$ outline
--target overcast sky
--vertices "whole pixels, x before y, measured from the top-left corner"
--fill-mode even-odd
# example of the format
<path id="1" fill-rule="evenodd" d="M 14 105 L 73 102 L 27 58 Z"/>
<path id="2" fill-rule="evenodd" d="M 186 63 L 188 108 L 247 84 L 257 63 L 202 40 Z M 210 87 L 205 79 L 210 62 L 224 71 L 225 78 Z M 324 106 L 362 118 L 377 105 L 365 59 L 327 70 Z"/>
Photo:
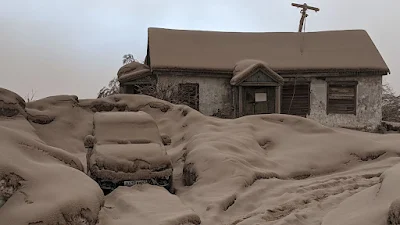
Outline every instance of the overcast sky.
<path id="1" fill-rule="evenodd" d="M 128 0 L 0 0 L 0 86 L 14 91 L 24 97 L 32 90 L 36 91 L 36 98 L 62 94 L 73 94 L 81 98 L 95 98 L 99 89 L 115 76 L 122 63 L 122 55 L 130 53 L 140 60 L 145 59 L 148 27 L 160 27 L 167 28 L 248 32 L 297 31 L 300 15 L 299 10 L 291 6 L 292 1 L 282 0 Z M 366 29 L 391 70 L 391 74 L 385 78 L 400 94 L 400 61 L 396 59 L 400 51 L 400 15 L 398 11 L 400 7 L 400 0 L 310 0 L 306 2 L 321 9 L 318 13 L 311 12 L 307 19 L 306 30 L 311 31 L 351 29 Z"/>

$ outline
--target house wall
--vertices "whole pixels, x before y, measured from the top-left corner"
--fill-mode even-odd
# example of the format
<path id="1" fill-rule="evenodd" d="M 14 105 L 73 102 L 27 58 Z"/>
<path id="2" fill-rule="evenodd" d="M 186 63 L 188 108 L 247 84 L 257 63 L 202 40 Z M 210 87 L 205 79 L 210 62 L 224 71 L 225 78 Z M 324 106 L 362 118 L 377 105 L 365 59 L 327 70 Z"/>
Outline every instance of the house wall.
<path id="1" fill-rule="evenodd" d="M 225 77 L 205 76 L 176 76 L 169 74 L 164 74 L 166 75 L 158 74 L 159 83 L 170 82 L 174 84 L 185 83 L 199 83 L 199 111 L 206 115 L 212 115 L 217 113 L 219 109 L 221 113 L 230 117 L 233 115 L 232 98 L 232 89 L 230 83 L 230 79 Z M 175 85 L 176 88 L 179 85 Z"/>
<path id="2" fill-rule="evenodd" d="M 327 84 L 326 80 L 314 78 L 311 78 L 310 92 L 310 113 L 307 117 L 328 126 L 353 128 L 371 130 L 375 129 L 379 125 L 381 124 L 382 114 L 382 76 L 357 76 L 355 77 L 351 77 L 329 78 L 329 81 L 358 81 L 357 90 L 357 98 L 356 115 L 352 114 L 327 114 L 326 107 L 327 109 Z"/>
<path id="3" fill-rule="evenodd" d="M 372 130 L 381 124 L 382 114 L 381 105 L 382 107 L 382 76 L 378 75 L 360 75 L 344 77 L 326 77 L 330 74 L 320 74 L 322 77 L 308 76 L 297 77 L 298 81 L 310 81 L 310 113 L 307 117 L 328 126 L 335 127 L 344 127 L 369 130 Z M 188 75 L 184 76 L 180 75 L 177 76 L 169 74 L 158 74 L 159 82 L 186 83 L 199 83 L 199 111 L 206 115 L 213 115 L 219 110 L 224 114 L 230 117 L 234 116 L 233 102 L 239 100 L 233 93 L 237 92 L 230 84 L 230 78 L 221 76 L 209 75 L 194 76 Z M 356 115 L 352 114 L 327 114 L 327 81 L 358 81 L 357 90 L 357 104 Z M 284 76 L 285 82 L 294 80 L 288 76 Z"/>

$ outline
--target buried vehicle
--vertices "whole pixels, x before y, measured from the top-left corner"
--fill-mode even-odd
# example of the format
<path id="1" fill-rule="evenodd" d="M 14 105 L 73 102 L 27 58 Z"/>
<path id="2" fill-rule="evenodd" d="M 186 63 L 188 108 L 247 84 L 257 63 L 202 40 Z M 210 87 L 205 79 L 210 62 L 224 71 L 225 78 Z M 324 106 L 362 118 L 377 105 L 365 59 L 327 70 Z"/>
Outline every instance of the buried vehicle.
<path id="1" fill-rule="evenodd" d="M 88 135 L 85 139 L 85 146 L 87 150 L 87 169 L 89 176 L 98 183 L 105 193 L 109 193 L 119 186 L 129 186 L 146 183 L 164 187 L 172 193 L 172 175 L 173 171 L 171 161 L 165 150 L 164 144 L 157 125 L 153 118 L 145 112 L 140 111 L 138 112 L 96 112 L 94 115 L 94 123 L 93 135 Z"/>

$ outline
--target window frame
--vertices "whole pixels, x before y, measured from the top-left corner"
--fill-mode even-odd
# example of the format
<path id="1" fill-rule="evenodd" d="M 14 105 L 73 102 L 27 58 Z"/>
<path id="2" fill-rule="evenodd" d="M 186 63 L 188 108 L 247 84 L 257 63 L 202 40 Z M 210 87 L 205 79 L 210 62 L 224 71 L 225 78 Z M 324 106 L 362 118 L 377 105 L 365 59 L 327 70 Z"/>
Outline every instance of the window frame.
<path id="1" fill-rule="evenodd" d="M 310 115 L 311 109 L 311 81 L 287 81 L 282 85 L 280 93 L 280 113 L 282 114 L 299 116 L 304 117 L 308 117 L 306 116 Z M 285 103 L 284 99 L 284 95 L 288 93 L 284 93 L 285 87 L 286 86 L 293 86 L 293 91 L 296 85 L 297 86 L 307 86 L 307 112 L 306 110 L 305 114 L 301 114 L 297 115 L 296 113 L 290 113 L 286 112 L 283 110 L 286 105 L 283 103 Z M 293 100 L 296 98 L 296 94 L 298 94 L 299 93 L 295 92 L 295 97 Z M 291 92 L 291 95 L 293 95 L 293 92 Z"/>
<path id="2" fill-rule="evenodd" d="M 358 81 L 327 81 L 326 101 L 326 114 L 328 115 L 332 114 L 345 115 L 357 115 L 357 109 L 358 89 Z M 352 111 L 345 111 L 337 110 L 332 109 L 332 103 L 330 103 L 331 98 L 330 97 L 330 89 L 333 87 L 345 87 L 349 88 L 350 87 L 354 89 L 354 93 L 353 102 L 354 110 Z"/>

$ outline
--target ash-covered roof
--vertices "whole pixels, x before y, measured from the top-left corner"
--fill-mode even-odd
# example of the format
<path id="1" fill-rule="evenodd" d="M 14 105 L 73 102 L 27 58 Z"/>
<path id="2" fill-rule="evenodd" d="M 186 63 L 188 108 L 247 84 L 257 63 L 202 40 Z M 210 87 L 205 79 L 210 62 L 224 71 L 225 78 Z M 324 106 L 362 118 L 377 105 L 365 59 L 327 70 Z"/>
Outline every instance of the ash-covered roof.
<path id="1" fill-rule="evenodd" d="M 117 73 L 119 83 L 120 82 L 125 82 L 132 81 L 137 79 L 142 78 L 146 76 L 151 74 L 150 68 L 148 66 L 138 62 L 131 62 L 121 67 Z"/>
<path id="2" fill-rule="evenodd" d="M 236 63 L 244 59 L 255 59 L 266 62 L 277 73 L 290 71 L 299 72 L 345 72 L 349 71 L 362 72 L 376 72 L 384 74 L 390 72 L 388 67 L 372 40 L 365 30 L 326 31 L 301 33 L 297 32 L 273 32 L 253 33 L 175 30 L 160 28 L 148 28 L 148 51 L 147 62 L 153 70 L 169 69 L 190 70 L 204 70 L 232 72 Z"/>
<path id="3" fill-rule="evenodd" d="M 277 83 L 279 84 L 283 84 L 284 82 L 283 78 L 278 74 L 271 69 L 269 67 L 266 63 L 261 61 L 257 60 L 246 59 L 238 62 L 236 64 L 233 71 L 233 76 L 229 83 L 232 85 L 237 85 L 246 80 L 249 76 L 253 75 L 254 72 L 259 69 L 264 70 L 268 75 L 270 77 Z"/>

